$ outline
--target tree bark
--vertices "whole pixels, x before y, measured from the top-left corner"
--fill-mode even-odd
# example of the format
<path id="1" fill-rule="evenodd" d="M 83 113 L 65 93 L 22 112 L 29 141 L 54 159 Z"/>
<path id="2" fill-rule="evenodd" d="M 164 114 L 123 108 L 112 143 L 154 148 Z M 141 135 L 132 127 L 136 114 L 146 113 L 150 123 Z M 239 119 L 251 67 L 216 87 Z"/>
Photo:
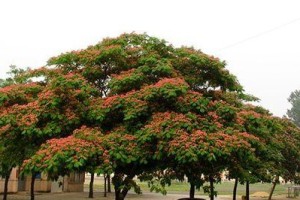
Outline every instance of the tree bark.
<path id="1" fill-rule="evenodd" d="M 133 179 L 132 178 L 136 175 L 134 174 L 129 174 L 131 175 L 127 175 L 127 176 L 124 180 L 120 179 L 119 178 L 120 183 L 116 183 L 116 182 L 114 183 L 115 193 L 115 200 L 124 200 L 128 192 L 131 188 L 128 185 L 129 181 Z M 118 185 L 124 185 L 123 189 L 121 190 L 120 186 Z M 118 174 L 115 174 L 116 179 L 118 179 Z"/>
<path id="2" fill-rule="evenodd" d="M 108 175 L 104 174 L 104 197 L 107 197 L 107 176 Z"/>
<path id="3" fill-rule="evenodd" d="M 233 192 L 233 200 L 236 200 L 237 189 L 238 183 L 238 178 L 235 178 L 235 180 Z"/>
<path id="4" fill-rule="evenodd" d="M 91 176 L 89 187 L 89 196 L 87 197 L 92 198 L 93 198 L 93 191 L 94 177 L 94 171 L 93 173 L 92 171 Z"/>
<path id="5" fill-rule="evenodd" d="M 3 200 L 7 200 L 8 190 L 8 184 L 10 176 L 10 173 L 6 175 L 5 178 L 4 189 L 3 196 Z M 11 173 L 11 170 L 10 171 Z"/>
<path id="6" fill-rule="evenodd" d="M 107 174 L 107 182 L 108 188 L 107 192 L 110 193 L 111 193 L 111 178 L 110 174 Z"/>
<path id="7" fill-rule="evenodd" d="M 128 192 L 128 191 L 132 188 L 128 186 L 129 181 L 133 179 L 135 175 L 134 174 L 130 174 L 132 175 L 128 175 L 125 179 L 124 182 L 123 182 L 125 186 L 122 190 L 121 194 L 122 194 L 123 199 L 125 199 L 126 196 Z"/>
<path id="8" fill-rule="evenodd" d="M 122 190 L 122 195 L 124 200 L 127 194 L 130 189 L 131 188 L 126 187 Z"/>
<path id="9" fill-rule="evenodd" d="M 122 193 L 121 194 L 121 189 L 115 187 L 115 200 L 124 200 L 124 197 Z"/>
<path id="10" fill-rule="evenodd" d="M 246 181 L 246 200 L 250 200 L 250 194 L 249 185 L 249 181 Z"/>
<path id="11" fill-rule="evenodd" d="M 195 184 L 192 182 L 190 182 L 190 188 L 189 197 L 190 199 L 194 199 L 195 191 Z"/>
<path id="12" fill-rule="evenodd" d="M 268 200 L 271 200 L 272 198 L 273 193 L 275 189 L 277 183 L 279 179 L 279 176 L 276 176 L 274 181 L 269 195 Z"/>
<path id="13" fill-rule="evenodd" d="M 209 176 L 210 186 L 210 200 L 214 200 L 214 178 L 211 176 Z"/>
<path id="14" fill-rule="evenodd" d="M 31 183 L 30 194 L 31 198 L 29 199 L 34 200 L 35 199 L 34 190 L 35 178 L 36 174 L 34 173 L 33 172 L 31 179 Z"/>

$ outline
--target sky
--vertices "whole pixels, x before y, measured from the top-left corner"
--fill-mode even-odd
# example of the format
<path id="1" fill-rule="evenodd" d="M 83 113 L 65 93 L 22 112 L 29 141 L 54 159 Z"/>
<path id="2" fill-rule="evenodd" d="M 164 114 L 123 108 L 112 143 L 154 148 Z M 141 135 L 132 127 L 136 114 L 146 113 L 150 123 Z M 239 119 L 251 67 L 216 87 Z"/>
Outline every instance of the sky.
<path id="1" fill-rule="evenodd" d="M 268 109 L 276 116 L 283 116 L 290 107 L 287 99 L 292 91 L 300 88 L 300 0 L 294 0 L 159 0 L 112 0 L 108 1 L 92 0 L 0 0 L 0 78 L 5 78 L 10 65 L 34 68 L 44 66 L 49 58 L 67 51 L 82 49 L 94 44 L 106 37 L 115 37 L 125 32 L 147 33 L 149 35 L 164 39 L 176 47 L 183 46 L 193 46 L 208 54 L 218 57 L 227 62 L 227 69 L 236 76 L 246 92 L 261 99 L 258 104 Z"/>

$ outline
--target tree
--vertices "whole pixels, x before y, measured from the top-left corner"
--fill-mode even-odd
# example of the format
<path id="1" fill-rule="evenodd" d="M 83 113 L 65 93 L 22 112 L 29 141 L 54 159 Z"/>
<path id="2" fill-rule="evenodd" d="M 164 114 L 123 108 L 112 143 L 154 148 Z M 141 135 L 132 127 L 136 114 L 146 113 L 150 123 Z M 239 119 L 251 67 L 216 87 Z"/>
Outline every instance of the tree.
<path id="1" fill-rule="evenodd" d="M 294 123 L 287 119 L 275 119 L 274 120 L 277 124 L 276 129 L 277 127 L 277 133 L 279 132 L 276 137 L 281 147 L 280 149 L 283 159 L 281 162 L 276 162 L 276 169 L 274 174 L 273 172 L 273 186 L 269 196 L 269 200 L 272 200 L 272 195 L 276 185 L 279 181 L 279 177 L 282 177 L 286 182 L 291 181 L 289 182 L 299 183 L 299 176 L 300 156 L 299 149 L 300 145 L 299 141 L 299 129 Z"/>
<path id="2" fill-rule="evenodd" d="M 14 84 L 1 88 L 0 93 L 0 102 L 1 108 L 0 117 L 1 134 L 0 139 L 6 149 L 11 149 L 15 146 L 20 148 L 15 148 L 15 154 L 22 153 L 22 157 L 16 157 L 19 164 L 33 155 L 46 140 L 56 137 L 64 137 L 70 135 L 72 131 L 81 125 L 81 117 L 85 110 L 84 104 L 88 103 L 91 96 L 95 91 L 90 87 L 82 82 L 85 81 L 78 75 L 60 75 L 54 70 L 41 69 L 26 72 L 23 78 L 30 80 L 31 77 L 43 75 L 41 81 L 32 82 L 28 81 L 24 83 Z M 34 178 L 34 173 L 40 172 L 34 169 L 31 172 Z M 32 193 L 32 199 L 34 198 Z"/>
<path id="3" fill-rule="evenodd" d="M 292 105 L 291 109 L 288 109 L 287 114 L 287 115 L 299 128 L 300 124 L 300 91 L 298 90 L 294 90 L 290 95 L 288 99 L 289 103 Z"/>
<path id="4" fill-rule="evenodd" d="M 3 200 L 5 200 L 7 199 L 8 189 L 8 184 L 11 172 L 13 168 L 21 164 L 23 154 L 19 152 L 19 149 L 20 147 L 16 145 L 11 145 L 7 147 L 2 144 L 1 143 L 0 150 L 0 176 L 4 178 L 5 180 L 4 185 L 3 196 Z"/>
<path id="5" fill-rule="evenodd" d="M 50 59 L 49 64 L 55 66 L 65 72 L 80 73 L 92 84 L 98 88 L 102 95 L 91 105 L 89 114 L 90 123 L 98 126 L 103 130 L 104 134 L 114 138 L 114 141 L 121 141 L 115 147 L 113 143 L 108 146 L 111 157 L 111 161 L 114 167 L 115 176 L 113 180 L 115 187 L 116 199 L 123 199 L 131 185 L 126 188 L 122 185 L 132 183 L 132 177 L 149 169 L 149 163 L 160 162 L 163 157 L 171 157 L 166 150 L 164 154 L 158 152 L 166 147 L 160 145 L 165 145 L 178 135 L 173 134 L 182 128 L 180 126 L 161 132 L 162 136 L 156 139 L 152 134 L 147 134 L 147 127 L 151 126 L 154 119 L 161 114 L 173 114 L 185 117 L 190 115 L 195 118 L 200 117 L 206 118 L 207 112 L 206 107 L 209 102 L 218 96 L 211 91 L 219 90 L 219 94 L 230 90 L 242 96 L 242 88 L 234 76 L 229 73 L 224 67 L 225 63 L 192 48 L 183 47 L 176 49 L 162 40 L 145 35 L 125 34 L 115 39 L 107 39 L 96 45 L 83 50 L 69 52 Z M 190 104 L 186 110 L 181 110 L 178 102 L 182 99 L 190 98 L 192 91 L 198 96 L 207 96 L 200 108 L 196 108 L 196 113 L 189 114 Z M 209 127 L 211 119 L 205 125 L 203 121 L 198 126 L 189 128 L 188 135 L 204 126 Z M 129 150 L 125 152 L 121 151 L 124 145 L 130 145 L 140 150 L 133 154 Z M 129 134 L 138 143 L 131 141 L 123 141 Z M 147 152 L 147 155 L 141 157 L 139 152 Z M 122 193 L 118 188 L 123 188 Z"/>
<path id="6" fill-rule="evenodd" d="M 246 107 L 243 101 L 255 99 L 251 96 L 246 95 L 235 77 L 225 67 L 225 63 L 196 49 L 187 47 L 175 48 L 164 41 L 144 34 L 140 35 L 134 33 L 122 35 L 116 38 L 108 38 L 97 44 L 81 50 L 68 52 L 52 58 L 48 62 L 49 67 L 39 69 L 28 72 L 24 77 L 44 77 L 37 84 L 42 88 L 31 102 L 39 107 L 30 108 L 26 101 L 23 107 L 18 109 L 19 118 L 23 117 L 27 119 L 34 114 L 33 120 L 23 126 L 17 126 L 16 135 L 37 141 L 31 157 L 24 164 L 25 172 L 44 170 L 52 176 L 70 171 L 95 169 L 114 174 L 112 181 L 115 188 L 115 200 L 123 200 L 132 187 L 139 194 L 140 189 L 133 179 L 137 175 L 144 180 L 158 177 L 163 186 L 168 184 L 175 178 L 182 180 L 186 175 L 191 186 L 190 197 L 194 198 L 195 188 L 201 188 L 205 177 L 210 183 L 209 191 L 211 200 L 215 197 L 214 184 L 224 170 L 230 171 L 233 176 L 247 182 L 253 179 L 264 180 L 263 174 L 269 170 L 276 174 L 270 166 L 283 160 L 282 143 L 278 142 L 283 133 L 280 128 L 273 135 L 272 122 L 269 114 L 265 114 L 257 107 Z M 291 136 L 297 145 L 299 131 L 293 128 Z M 4 112 L 2 116 L 16 118 L 18 113 Z M 99 133 L 92 141 L 88 139 L 96 129 Z M 78 138 L 77 132 L 86 132 Z M 11 125 L 8 120 L 2 126 Z M 4 131 L 8 136 L 10 131 Z M 76 152 L 76 146 L 81 148 Z M 88 153 L 83 148 L 90 149 Z M 24 87 L 23 83 L 17 87 Z"/>
<path id="7" fill-rule="evenodd" d="M 0 128 L 1 126 L 0 132 L 3 133 L 7 131 L 16 131 L 12 127 L 10 122 L 12 118 L 7 115 L 7 107 L 11 108 L 12 105 L 17 103 L 19 104 L 28 103 L 31 101 L 27 97 L 35 95 L 38 89 L 33 87 L 29 88 L 33 85 L 24 85 L 23 87 L 17 84 L 25 84 L 29 81 L 21 75 L 27 71 L 12 65 L 8 73 L 9 77 L 5 79 L 0 79 L 0 103 L 1 107 L 0 109 L 1 113 Z M 11 172 L 14 167 L 21 165 L 25 157 L 26 152 L 24 148 L 27 141 L 19 141 L 18 143 L 14 143 L 15 141 L 13 137 L 8 137 L 2 136 L 0 142 L 0 154 L 1 158 L 0 167 L 0 171 L 1 177 L 5 178 L 4 190 L 3 199 L 6 200 L 7 198 L 8 187 L 8 183 Z M 9 123 L 4 123 L 8 121 L 8 119 Z"/>
<path id="8" fill-rule="evenodd" d="M 237 179 L 242 183 L 246 183 L 246 188 L 251 183 L 260 181 L 261 182 L 273 182 L 273 187 L 271 191 L 269 199 L 271 199 L 273 191 L 278 181 L 279 176 L 288 182 L 297 179 L 297 173 L 299 165 L 299 161 L 298 159 L 299 155 L 297 150 L 299 143 L 299 129 L 294 126 L 288 119 L 280 118 L 272 116 L 268 111 L 260 107 L 252 106 L 244 106 L 242 111 L 238 113 L 238 119 L 241 129 L 260 139 L 251 145 L 255 151 L 253 155 L 247 159 L 242 160 L 234 165 L 229 167 L 229 177 Z M 233 199 L 236 198 L 234 194 Z"/>
<path id="9" fill-rule="evenodd" d="M 0 79 L 0 87 L 4 87 L 10 85 L 24 83 L 28 81 L 27 79 L 22 76 L 26 71 L 30 70 L 30 68 L 25 69 L 21 68 L 18 68 L 18 67 L 14 65 L 10 65 L 10 69 L 8 73 L 7 71 L 7 74 L 9 77 L 5 79 Z"/>

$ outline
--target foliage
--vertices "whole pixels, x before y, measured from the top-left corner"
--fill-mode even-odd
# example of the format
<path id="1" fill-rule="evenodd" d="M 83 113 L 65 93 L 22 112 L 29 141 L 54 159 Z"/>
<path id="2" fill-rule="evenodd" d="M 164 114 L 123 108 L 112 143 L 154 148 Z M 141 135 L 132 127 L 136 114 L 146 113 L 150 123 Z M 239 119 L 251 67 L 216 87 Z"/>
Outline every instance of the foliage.
<path id="1" fill-rule="evenodd" d="M 16 67 L 18 66 L 12 65 L 10 67 L 10 71 L 6 73 L 9 77 L 5 79 L 0 79 L 0 87 L 4 87 L 10 85 L 24 83 L 29 81 L 22 75 L 27 71 L 31 69 L 29 68 L 25 69 L 21 68 Z"/>
<path id="2" fill-rule="evenodd" d="M 88 104 L 90 97 L 94 94 L 95 90 L 84 83 L 84 79 L 80 78 L 80 75 L 66 74 L 58 74 L 50 79 L 46 85 L 44 81 L 29 82 L 9 85 L 0 89 L 0 141 L 4 148 L 5 153 L 10 154 L 14 151 L 15 159 L 14 166 L 22 164 L 23 160 L 32 156 L 40 146 L 47 140 L 54 137 L 62 137 L 66 136 L 82 123 L 85 109 L 85 104 Z M 27 71 L 23 74 L 26 80 L 30 80 L 30 76 L 31 71 Z M 35 167 L 32 167 L 33 172 L 37 171 Z"/>
<path id="3" fill-rule="evenodd" d="M 53 179 L 58 178 L 59 175 L 68 175 L 70 171 L 85 171 L 90 168 L 92 170 L 97 167 L 94 163 L 101 163 L 105 164 L 108 160 L 108 156 L 105 152 L 101 145 L 101 134 L 99 130 L 85 127 L 84 126 L 79 129 L 74 130 L 73 135 L 66 137 L 58 139 L 51 139 L 41 146 L 34 156 L 29 160 L 24 161 L 24 167 L 23 171 L 27 172 L 38 171 L 42 171 L 47 172 Z"/>
<path id="4" fill-rule="evenodd" d="M 10 70 L 7 74 L 11 76 L 0 80 L 0 112 L 1 110 L 0 119 L 0 132 L 1 134 L 6 131 L 13 131 L 11 122 L 14 118 L 7 116 L 7 111 L 4 107 L 9 107 L 16 103 L 21 104 L 25 103 L 27 101 L 26 98 L 32 99 L 35 93 L 35 90 L 38 90 L 38 88 L 31 87 L 31 84 L 26 84 L 28 81 L 21 76 L 25 71 L 24 69 L 18 68 L 15 66 L 10 66 Z M 0 175 L 4 178 L 10 175 L 12 168 L 17 166 L 21 164 L 25 157 L 25 153 L 28 151 L 24 151 L 24 145 L 26 145 L 26 141 L 22 140 L 17 143 L 13 143 L 16 141 L 11 137 L 6 137 L 5 135 L 1 135 L 0 146 Z M 4 122 L 5 118 L 8 120 L 7 123 Z M 22 84 L 24 85 L 17 85 Z"/>
<path id="5" fill-rule="evenodd" d="M 290 95 L 288 99 L 289 103 L 293 106 L 287 111 L 287 115 L 299 128 L 300 124 L 300 91 L 298 90 L 294 90 Z"/>

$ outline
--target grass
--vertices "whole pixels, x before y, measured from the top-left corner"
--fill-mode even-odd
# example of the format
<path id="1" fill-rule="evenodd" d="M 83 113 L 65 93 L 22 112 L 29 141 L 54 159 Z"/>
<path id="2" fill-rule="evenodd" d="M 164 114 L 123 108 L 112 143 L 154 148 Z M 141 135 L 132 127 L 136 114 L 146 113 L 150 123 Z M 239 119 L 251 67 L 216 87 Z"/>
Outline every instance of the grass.
<path id="1" fill-rule="evenodd" d="M 189 184 L 184 182 L 178 182 L 174 181 L 170 186 L 165 189 L 167 189 L 167 193 L 171 194 L 177 193 L 175 194 L 182 193 L 187 193 L 188 195 L 189 189 Z M 220 195 L 231 195 L 233 190 L 234 182 L 230 181 L 225 181 L 219 184 L 215 184 L 215 189 L 218 193 Z M 268 183 L 258 183 L 254 184 L 250 184 L 250 194 L 252 194 L 256 192 L 264 192 L 269 193 L 272 186 L 272 184 Z M 291 185 L 289 184 L 278 184 L 275 189 L 274 194 L 274 195 L 278 195 L 287 194 L 287 187 Z M 96 180 L 94 186 L 95 190 L 102 191 L 104 190 L 103 180 Z M 146 182 L 139 182 L 138 180 L 138 186 L 139 184 L 143 192 L 150 192 L 150 188 L 149 190 L 148 185 Z M 245 194 L 245 185 L 240 185 L 239 183 L 237 190 L 237 195 L 241 195 Z M 90 180 L 86 180 L 85 185 L 85 189 L 88 190 L 88 181 Z M 202 189 L 200 189 L 200 191 L 195 192 L 200 195 L 204 194 Z"/>

